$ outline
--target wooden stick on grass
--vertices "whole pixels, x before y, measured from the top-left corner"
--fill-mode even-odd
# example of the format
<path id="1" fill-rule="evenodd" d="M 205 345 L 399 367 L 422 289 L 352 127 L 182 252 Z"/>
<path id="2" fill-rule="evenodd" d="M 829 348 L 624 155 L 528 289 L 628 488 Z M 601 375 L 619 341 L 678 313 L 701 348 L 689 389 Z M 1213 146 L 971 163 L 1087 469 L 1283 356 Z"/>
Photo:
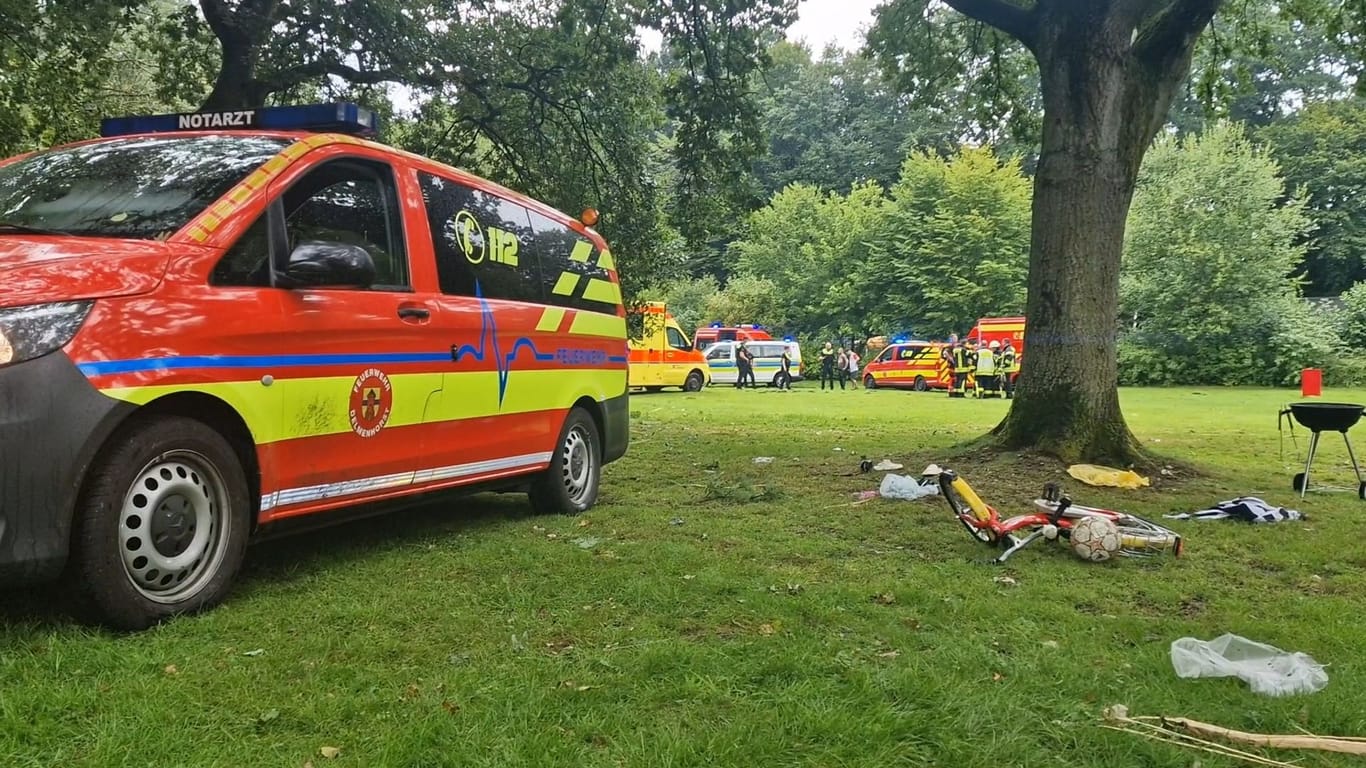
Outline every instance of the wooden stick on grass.
<path id="1" fill-rule="evenodd" d="M 1184 718 L 1163 718 L 1163 722 L 1202 738 L 1221 739 L 1231 742 L 1263 747 L 1290 749 L 1308 749 L 1366 756 L 1366 739 L 1353 737 L 1335 737 L 1248 733 Z"/>

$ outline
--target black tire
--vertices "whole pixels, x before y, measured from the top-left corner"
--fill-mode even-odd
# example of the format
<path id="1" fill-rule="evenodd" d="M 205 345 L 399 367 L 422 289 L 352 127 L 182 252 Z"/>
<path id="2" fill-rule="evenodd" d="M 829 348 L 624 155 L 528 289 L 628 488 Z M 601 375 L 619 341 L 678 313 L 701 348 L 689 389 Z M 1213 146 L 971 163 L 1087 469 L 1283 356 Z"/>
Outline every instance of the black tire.
<path id="1" fill-rule="evenodd" d="M 570 412 L 562 428 L 549 468 L 530 485 L 529 498 L 533 509 L 540 514 L 562 514 L 575 515 L 590 509 L 596 501 L 599 489 L 602 465 L 601 460 L 601 443 L 597 426 L 589 413 L 582 408 L 576 406 Z"/>
<path id="2" fill-rule="evenodd" d="M 1297 473 L 1292 480 L 1292 489 L 1296 492 L 1302 492 L 1305 488 L 1305 473 Z"/>
<path id="3" fill-rule="evenodd" d="M 699 371 L 695 370 L 690 372 L 684 383 L 683 388 L 684 392 L 698 392 L 702 390 L 704 385 L 704 375 Z"/>
<path id="4" fill-rule="evenodd" d="M 143 630 L 170 617 L 196 612 L 217 605 L 228 595 L 243 559 L 249 536 L 251 505 L 246 475 L 236 454 L 223 436 L 199 421 L 179 416 L 158 416 L 142 421 L 116 437 L 97 457 L 75 508 L 71 574 L 86 606 L 100 622 L 118 630 Z"/>
<path id="5" fill-rule="evenodd" d="M 928 384 L 923 376 L 917 376 L 914 382 L 914 390 L 918 392 L 923 392 L 928 390 Z"/>
<path id="6" fill-rule="evenodd" d="M 864 376 L 864 385 L 866 390 L 874 390 L 878 388 L 878 383 L 871 373 Z"/>

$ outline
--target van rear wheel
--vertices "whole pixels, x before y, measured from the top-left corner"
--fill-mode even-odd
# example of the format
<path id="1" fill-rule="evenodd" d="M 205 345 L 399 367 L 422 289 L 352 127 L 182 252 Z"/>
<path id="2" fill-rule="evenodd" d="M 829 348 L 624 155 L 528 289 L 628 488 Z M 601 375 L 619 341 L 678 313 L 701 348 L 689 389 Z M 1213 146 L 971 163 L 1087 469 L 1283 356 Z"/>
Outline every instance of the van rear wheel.
<path id="1" fill-rule="evenodd" d="M 599 433 L 596 425 L 589 413 L 581 407 L 574 407 L 566 418 L 548 469 L 531 484 L 528 496 L 534 510 L 541 514 L 578 514 L 591 508 L 597 499 L 602 466 Z"/>
<path id="2" fill-rule="evenodd" d="M 923 392 L 928 390 L 928 384 L 923 376 L 917 376 L 914 382 L 914 391 Z"/>
<path id="3" fill-rule="evenodd" d="M 73 575 L 78 589 L 100 621 L 119 630 L 142 630 L 170 617 L 211 607 L 225 599 L 243 560 L 249 532 L 251 506 L 245 473 L 232 447 L 215 430 L 191 418 L 163 416 L 145 420 L 121 436 L 97 460 L 77 505 L 73 546 Z"/>

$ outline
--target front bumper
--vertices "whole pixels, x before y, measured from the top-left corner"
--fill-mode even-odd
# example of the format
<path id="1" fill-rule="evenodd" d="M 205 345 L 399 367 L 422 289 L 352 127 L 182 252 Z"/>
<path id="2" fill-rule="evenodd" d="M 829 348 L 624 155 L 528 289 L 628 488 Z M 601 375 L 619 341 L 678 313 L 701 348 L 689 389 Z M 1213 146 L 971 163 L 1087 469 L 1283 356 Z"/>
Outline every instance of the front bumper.
<path id="1" fill-rule="evenodd" d="M 133 406 L 100 395 L 64 353 L 59 352 L 0 369 L 0 585 L 49 580 L 59 575 L 68 555 L 73 510 L 83 477 L 101 444 Z"/>

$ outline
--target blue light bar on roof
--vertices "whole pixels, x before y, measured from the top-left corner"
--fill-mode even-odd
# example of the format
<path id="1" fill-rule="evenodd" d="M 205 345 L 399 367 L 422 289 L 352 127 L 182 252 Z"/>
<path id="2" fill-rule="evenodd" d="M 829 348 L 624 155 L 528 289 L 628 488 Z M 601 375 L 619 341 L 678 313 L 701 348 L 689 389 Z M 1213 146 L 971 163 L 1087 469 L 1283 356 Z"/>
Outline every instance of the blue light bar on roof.
<path id="1" fill-rule="evenodd" d="M 101 126 L 101 136 L 112 137 L 146 133 L 164 133 L 188 131 L 225 131 L 240 130 L 329 132 L 373 137 L 378 131 L 378 117 L 373 111 L 348 103 L 328 104 L 201 112 L 146 116 L 133 116 L 103 119 Z"/>

